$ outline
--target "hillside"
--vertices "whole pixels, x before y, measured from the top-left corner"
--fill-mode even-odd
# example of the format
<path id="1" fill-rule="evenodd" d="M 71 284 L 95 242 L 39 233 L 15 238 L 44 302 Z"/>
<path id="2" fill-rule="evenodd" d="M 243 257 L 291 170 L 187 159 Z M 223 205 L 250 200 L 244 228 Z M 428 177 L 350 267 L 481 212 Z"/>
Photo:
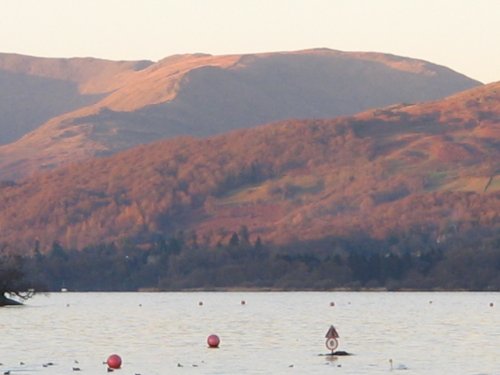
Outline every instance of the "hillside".
<path id="1" fill-rule="evenodd" d="M 59 59 L 51 58 L 42 58 L 12 54 L 0 54 L 0 145 L 12 142 L 43 124 L 51 118 L 98 102 L 104 97 L 121 86 L 123 77 L 130 73 L 141 69 L 147 66 L 150 62 L 117 62 L 88 58 Z"/>
<path id="2" fill-rule="evenodd" d="M 169 237 L 181 230 L 185 233 L 195 233 L 199 243 L 211 244 L 226 243 L 233 232 L 246 225 L 252 237 L 283 244 L 308 240 L 320 240 L 331 236 L 366 235 L 375 238 L 387 238 L 396 233 L 422 233 L 436 241 L 445 241 L 457 235 L 472 232 L 485 238 L 498 236 L 500 226 L 500 82 L 465 91 L 438 101 L 412 105 L 399 105 L 368 111 L 354 116 L 325 120 L 290 120 L 202 139 L 184 137 L 139 146 L 112 156 L 78 163 L 36 176 L 18 183 L 4 183 L 0 191 L 0 237 L 12 250 L 31 251 L 36 244 L 47 250 L 56 240 L 66 247 L 78 248 L 102 242 L 123 242 L 147 243 L 159 235 Z"/>
<path id="3" fill-rule="evenodd" d="M 5 99 L 0 109 L 0 180 L 18 179 L 40 170 L 51 169 L 63 164 L 100 155 L 109 155 L 136 145 L 179 135 L 207 136 L 290 118 L 331 118 L 341 115 L 351 115 L 367 109 L 403 102 L 411 103 L 437 99 L 481 84 L 445 67 L 419 60 L 377 53 L 345 52 L 323 49 L 305 51 L 248 55 L 213 56 L 202 54 L 172 56 L 158 62 L 113 62 L 91 59 L 39 59 L 13 55 L 0 55 L 0 77 L 10 84 L 0 86 L 0 96 Z M 19 140 L 8 143 L 21 136 Z"/>

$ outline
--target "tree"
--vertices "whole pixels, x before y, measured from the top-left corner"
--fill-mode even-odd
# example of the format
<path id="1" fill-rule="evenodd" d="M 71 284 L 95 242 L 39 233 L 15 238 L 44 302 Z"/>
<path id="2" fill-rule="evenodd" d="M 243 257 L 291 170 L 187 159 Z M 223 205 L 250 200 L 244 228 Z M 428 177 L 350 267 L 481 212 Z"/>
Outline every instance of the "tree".
<path id="1" fill-rule="evenodd" d="M 241 225 L 238 232 L 239 238 L 240 238 L 242 243 L 246 244 L 246 245 L 250 243 L 250 234 L 247 226 L 245 225 Z"/>
<path id="2" fill-rule="evenodd" d="M 32 289 L 25 277 L 23 270 L 23 260 L 19 257 L 3 257 L 0 261 L 0 306 L 13 305 L 20 305 L 21 303 L 15 300 L 8 298 L 15 296 L 22 300 L 25 300 L 32 297 L 34 293 L 34 289 Z"/>
<path id="3" fill-rule="evenodd" d="M 235 232 L 234 231 L 229 241 L 229 246 L 231 247 L 235 247 L 239 246 L 240 242 L 240 240 L 238 234 Z"/>

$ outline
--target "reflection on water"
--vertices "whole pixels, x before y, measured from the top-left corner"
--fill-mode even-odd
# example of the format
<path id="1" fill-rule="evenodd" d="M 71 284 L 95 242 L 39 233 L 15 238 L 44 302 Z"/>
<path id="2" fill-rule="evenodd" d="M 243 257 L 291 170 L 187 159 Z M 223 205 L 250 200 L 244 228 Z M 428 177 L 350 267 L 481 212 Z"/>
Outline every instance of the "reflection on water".
<path id="1" fill-rule="evenodd" d="M 0 373 L 10 370 L 12 374 L 70 374 L 74 367 L 88 374 L 106 373 L 105 359 L 115 352 L 123 358 L 122 374 L 162 375 L 169 374 L 324 374 L 376 374 L 390 372 L 392 358 L 394 371 L 399 365 L 407 367 L 406 374 L 500 374 L 500 361 L 498 357 L 500 342 L 500 293 L 455 293 L 311 292 L 265 293 L 226 292 L 222 293 L 66 293 L 37 296 L 24 307 L 0 308 L 0 327 L 3 340 L 0 344 Z M 328 352 L 325 346 L 325 334 L 332 323 L 340 334 L 338 349 L 354 353 L 349 357 L 319 356 Z M 206 339 L 213 332 L 221 338 L 220 349 L 208 349 Z"/>

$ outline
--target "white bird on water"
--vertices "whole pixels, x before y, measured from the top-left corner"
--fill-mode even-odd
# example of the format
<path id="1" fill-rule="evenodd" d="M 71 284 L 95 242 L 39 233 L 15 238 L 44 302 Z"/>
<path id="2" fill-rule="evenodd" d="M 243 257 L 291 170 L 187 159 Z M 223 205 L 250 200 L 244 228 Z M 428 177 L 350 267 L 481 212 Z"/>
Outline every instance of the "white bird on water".
<path id="1" fill-rule="evenodd" d="M 393 360 L 391 359 L 389 359 L 390 365 L 390 370 L 408 370 L 408 368 L 407 366 L 403 364 L 399 364 L 395 367 L 393 367 Z"/>

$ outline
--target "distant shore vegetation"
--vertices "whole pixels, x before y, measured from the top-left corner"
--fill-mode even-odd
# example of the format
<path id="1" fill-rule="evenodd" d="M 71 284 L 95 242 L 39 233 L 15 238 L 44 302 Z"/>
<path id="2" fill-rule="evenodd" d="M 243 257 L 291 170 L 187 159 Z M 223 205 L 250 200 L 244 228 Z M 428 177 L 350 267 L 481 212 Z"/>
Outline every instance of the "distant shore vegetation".
<path id="1" fill-rule="evenodd" d="M 49 252 L 41 253 L 36 247 L 28 257 L 16 257 L 15 262 L 5 254 L 1 256 L 0 282 L 5 292 L 31 288 L 46 291 L 58 291 L 63 288 L 73 291 L 152 291 L 252 289 L 257 290 L 331 290 L 335 289 L 358 290 L 374 289 L 393 290 L 455 290 L 500 291 L 500 234 L 489 234 L 484 241 L 480 233 L 470 233 L 439 242 L 424 233 L 395 234 L 383 240 L 360 235 L 340 238 L 328 238 L 320 241 L 298 242 L 285 246 L 279 246 L 263 243 L 260 238 L 251 239 L 246 228 L 242 227 L 230 237 L 228 242 L 209 249 L 198 245 L 195 233 L 180 232 L 169 238 L 158 236 L 146 246 L 127 242 L 102 244 L 79 250 L 65 249 L 56 241 Z"/>

